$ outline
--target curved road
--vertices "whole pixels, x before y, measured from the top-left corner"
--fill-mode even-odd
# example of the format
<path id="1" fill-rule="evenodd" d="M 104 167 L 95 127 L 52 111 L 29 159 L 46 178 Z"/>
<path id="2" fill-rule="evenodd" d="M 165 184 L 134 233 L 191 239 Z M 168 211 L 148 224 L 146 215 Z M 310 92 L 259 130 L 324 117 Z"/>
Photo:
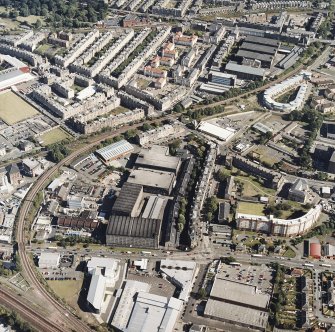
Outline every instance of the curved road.
<path id="1" fill-rule="evenodd" d="M 38 192 L 42 190 L 51 178 L 59 169 L 61 167 L 68 164 L 81 155 L 88 152 L 98 144 L 107 138 L 111 138 L 119 135 L 130 129 L 135 129 L 141 126 L 145 123 L 149 123 L 154 120 L 147 120 L 143 122 L 129 126 L 125 126 L 117 130 L 115 130 L 113 134 L 107 133 L 91 139 L 91 142 L 72 153 L 41 175 L 31 188 L 21 205 L 17 217 L 17 233 L 16 240 L 18 244 L 18 250 L 22 267 L 22 272 L 26 280 L 34 289 L 36 296 L 43 300 L 46 306 L 49 305 L 50 309 L 53 309 L 55 315 L 57 315 L 57 322 L 60 324 L 62 331 L 71 331 L 86 332 L 91 331 L 90 327 L 75 316 L 52 296 L 44 287 L 36 275 L 34 265 L 30 258 L 28 253 L 25 248 L 28 238 L 26 232 L 29 225 L 26 225 L 26 218 L 30 210 L 33 201 Z M 177 115 L 170 115 L 157 119 L 159 122 L 179 116 Z M 40 330 L 44 331 L 48 330 Z"/>
<path id="2" fill-rule="evenodd" d="M 125 126 L 112 133 L 106 133 L 93 138 L 88 144 L 73 152 L 43 174 L 40 177 L 34 184 L 26 196 L 21 205 L 17 217 L 17 236 L 18 250 L 21 261 L 22 268 L 22 272 L 27 281 L 34 289 L 36 296 L 43 300 L 45 305 L 49 305 L 49 307 L 57 317 L 57 322 L 61 331 L 71 331 L 86 332 L 91 331 L 90 327 L 79 319 L 53 297 L 44 287 L 36 275 L 34 265 L 29 256 L 25 248 L 26 242 L 28 238 L 25 231 L 29 227 L 26 223 L 26 218 L 31 208 L 32 203 L 37 193 L 43 189 L 46 184 L 59 169 L 61 167 L 68 164 L 81 155 L 88 152 L 98 144 L 107 138 L 112 138 L 130 129 L 135 129 L 146 123 L 149 123 L 155 120 L 147 120 L 143 122 L 129 126 Z M 212 107 L 213 106 L 223 104 L 253 93 L 256 93 L 265 89 L 269 86 L 284 79 L 289 76 L 294 75 L 294 73 L 301 69 L 302 66 L 282 77 L 259 88 L 236 97 L 212 104 L 199 107 L 200 108 Z M 179 113 L 162 117 L 155 121 L 161 122 L 167 119 L 172 119 L 179 116 Z M 42 331 L 52 331 L 43 327 Z"/>

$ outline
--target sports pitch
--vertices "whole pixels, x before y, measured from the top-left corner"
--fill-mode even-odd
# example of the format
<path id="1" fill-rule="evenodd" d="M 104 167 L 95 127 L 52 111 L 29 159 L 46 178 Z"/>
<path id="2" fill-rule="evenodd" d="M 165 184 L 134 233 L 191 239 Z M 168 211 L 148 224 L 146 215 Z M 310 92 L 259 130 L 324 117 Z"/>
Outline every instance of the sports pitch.
<path id="1" fill-rule="evenodd" d="M 12 92 L 11 91 L 0 94 L 0 118 L 9 125 L 12 125 L 23 120 L 27 119 L 39 114 L 37 110 L 30 105 L 28 103 Z"/>
<path id="2" fill-rule="evenodd" d="M 40 140 L 42 145 L 45 146 L 59 142 L 70 137 L 70 135 L 60 128 L 55 128 L 51 130 L 40 136 Z"/>

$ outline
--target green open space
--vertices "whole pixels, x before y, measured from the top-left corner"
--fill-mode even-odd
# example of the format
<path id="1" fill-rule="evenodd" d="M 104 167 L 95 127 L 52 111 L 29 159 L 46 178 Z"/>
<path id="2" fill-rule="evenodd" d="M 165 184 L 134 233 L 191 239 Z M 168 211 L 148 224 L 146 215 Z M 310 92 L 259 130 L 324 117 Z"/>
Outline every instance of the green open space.
<path id="1" fill-rule="evenodd" d="M 43 16 L 30 15 L 26 17 L 20 16 L 17 17 L 16 20 L 21 23 L 26 23 L 26 22 L 30 25 L 35 24 L 37 20 L 40 20 L 42 24 L 44 24 L 44 20 Z"/>
<path id="2" fill-rule="evenodd" d="M 238 180 L 242 182 L 243 184 L 243 190 L 242 192 L 244 196 L 250 196 L 248 197 L 260 195 L 263 196 L 274 196 L 276 192 L 274 189 L 268 188 L 259 183 L 259 182 L 255 177 L 251 176 L 246 176 L 241 173 L 241 174 L 235 177 L 235 181 Z"/>
<path id="3" fill-rule="evenodd" d="M 261 215 L 263 216 L 265 215 L 263 211 L 264 209 L 264 205 L 259 203 L 246 202 L 242 202 L 242 201 L 238 203 L 237 212 L 241 213 L 257 215 Z"/>
<path id="4" fill-rule="evenodd" d="M 45 146 L 59 142 L 70 137 L 70 135 L 60 128 L 55 128 L 47 132 L 40 136 L 40 140 L 43 146 Z"/>
<path id="5" fill-rule="evenodd" d="M 284 252 L 283 256 L 289 258 L 294 258 L 296 255 L 294 251 L 290 248 L 289 248 Z"/>
<path id="6" fill-rule="evenodd" d="M 12 125 L 23 120 L 30 118 L 38 114 L 38 111 L 25 101 L 14 93 L 11 91 L 0 94 L 0 118 L 9 125 Z"/>
<path id="7" fill-rule="evenodd" d="M 52 46 L 53 45 L 47 44 L 41 44 L 36 50 L 35 52 L 39 54 L 44 55 Z"/>
<path id="8" fill-rule="evenodd" d="M 61 298 L 71 305 L 72 303 L 76 303 L 82 284 L 82 280 L 48 280 L 47 282 L 48 284 L 55 293 Z"/>
<path id="9" fill-rule="evenodd" d="M 281 161 L 282 158 L 281 157 L 276 151 L 268 147 L 263 145 L 259 145 L 251 152 L 258 154 L 259 154 L 259 160 L 260 162 L 270 166 L 271 167 L 275 164 Z"/>

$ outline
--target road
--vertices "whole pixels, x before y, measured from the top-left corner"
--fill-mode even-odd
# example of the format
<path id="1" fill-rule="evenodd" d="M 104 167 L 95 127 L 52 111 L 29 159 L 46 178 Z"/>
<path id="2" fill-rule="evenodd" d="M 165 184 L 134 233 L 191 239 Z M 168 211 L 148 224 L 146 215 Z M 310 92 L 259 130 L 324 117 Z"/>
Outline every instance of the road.
<path id="1" fill-rule="evenodd" d="M 96 137 L 91 138 L 88 144 L 78 149 L 41 175 L 30 189 L 22 203 L 19 211 L 17 215 L 17 233 L 16 240 L 18 244 L 18 251 L 22 269 L 22 273 L 26 280 L 33 289 L 37 297 L 52 309 L 54 319 L 64 331 L 72 331 L 74 330 L 82 332 L 91 331 L 90 327 L 76 317 L 66 308 L 49 294 L 36 275 L 34 265 L 29 256 L 29 253 L 26 249 L 26 244 L 29 239 L 29 234 L 26 233 L 26 229 L 29 229 L 29 225 L 26 225 L 27 216 L 37 193 L 42 190 L 54 175 L 58 172 L 59 168 L 70 163 L 83 154 L 87 153 L 97 145 L 107 138 L 111 138 L 119 135 L 130 129 L 135 129 L 145 123 L 149 124 L 153 120 L 147 120 L 138 124 L 125 126 L 113 132 L 113 134 L 109 133 L 102 134 Z M 159 122 L 179 116 L 177 115 L 168 115 L 155 121 Z"/>
<path id="2" fill-rule="evenodd" d="M 38 192 L 43 189 L 50 179 L 58 172 L 59 168 L 70 163 L 83 154 L 87 153 L 97 145 L 107 138 L 114 137 L 130 129 L 135 129 L 143 124 L 152 122 L 152 120 L 146 120 L 140 124 L 136 124 L 129 126 L 125 126 L 120 129 L 114 131 L 113 134 L 107 133 L 89 139 L 89 143 L 75 151 L 61 161 L 43 174 L 40 177 L 33 185 L 22 203 L 17 216 L 17 234 L 18 250 L 22 269 L 22 273 L 38 298 L 44 302 L 53 313 L 53 321 L 59 326 L 59 330 L 66 331 L 72 331 L 74 330 L 82 332 L 91 331 L 90 327 L 76 317 L 66 308 L 49 294 L 37 277 L 35 273 L 35 268 L 29 256 L 29 252 L 26 248 L 26 243 L 29 237 L 25 230 L 30 227 L 26 223 L 28 213 L 35 198 Z M 270 86 L 283 80 L 293 75 L 304 67 L 301 65 L 296 69 L 280 78 L 252 91 L 243 94 L 223 101 L 203 106 L 196 107 L 193 109 L 211 107 L 221 105 L 232 102 L 241 97 L 263 91 Z M 195 252 L 191 254 L 193 259 L 203 261 L 214 258 L 210 256 L 204 258 L 204 253 Z M 39 322 L 41 331 L 54 331 L 51 322 L 48 327 L 44 326 L 42 322 Z M 180 115 L 175 115 L 169 115 L 156 120 L 156 122 L 161 122 L 167 119 L 173 119 Z M 250 261 L 251 257 L 241 256 L 240 258 L 238 254 L 234 254 L 237 259 L 242 259 L 246 261 Z M 273 261 L 273 258 L 263 258 L 259 260 L 266 263 Z M 19 306 L 13 302 L 11 303 L 19 311 Z M 291 261 L 292 266 L 298 262 Z M 181 254 L 175 256 L 182 258 Z M 192 258 L 187 256 L 183 258 Z"/>
<path id="3" fill-rule="evenodd" d="M 226 104 L 230 104 L 244 97 L 251 95 L 256 94 L 265 90 L 271 86 L 281 82 L 289 77 L 293 76 L 294 75 L 302 69 L 303 69 L 304 65 L 301 65 L 297 67 L 297 68 L 290 72 L 284 75 L 279 78 L 268 83 L 258 88 L 248 92 L 243 93 L 235 97 L 229 98 L 218 102 L 214 102 L 206 105 L 202 105 L 194 106 L 191 110 L 202 109 L 211 108 L 217 106 L 221 106 Z"/>

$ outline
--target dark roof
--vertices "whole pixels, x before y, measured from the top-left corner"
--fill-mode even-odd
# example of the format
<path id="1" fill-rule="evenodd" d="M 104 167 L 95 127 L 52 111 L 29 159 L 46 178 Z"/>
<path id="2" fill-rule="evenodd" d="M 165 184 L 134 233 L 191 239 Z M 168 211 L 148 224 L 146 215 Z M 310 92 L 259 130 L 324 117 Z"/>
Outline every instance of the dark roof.
<path id="1" fill-rule="evenodd" d="M 243 43 L 239 49 L 252 51 L 254 52 L 258 52 L 262 54 L 266 54 L 273 55 L 276 53 L 277 49 L 277 47 L 261 45 L 247 42 L 243 42 Z"/>
<path id="2" fill-rule="evenodd" d="M 118 197 L 115 202 L 113 208 L 113 212 L 118 213 L 116 212 L 122 213 L 131 214 L 133 208 L 137 201 L 139 196 L 141 193 L 143 189 L 142 185 L 133 183 L 125 182 L 120 192 Z"/>
<path id="3" fill-rule="evenodd" d="M 236 55 L 238 57 L 253 59 L 259 60 L 263 62 L 272 62 L 273 58 L 273 56 L 266 54 L 262 54 L 260 53 L 243 50 L 239 50 Z"/>
<path id="4" fill-rule="evenodd" d="M 237 73 L 241 73 L 251 75 L 262 77 L 264 77 L 265 73 L 265 70 L 261 68 L 257 68 L 244 65 L 240 65 L 231 61 L 229 61 L 226 65 L 225 70 L 229 72 Z"/>
<path id="5" fill-rule="evenodd" d="M 11 174 L 20 173 L 20 171 L 17 165 L 16 164 L 12 164 L 8 166 L 7 169 L 8 173 Z"/>
<path id="6" fill-rule="evenodd" d="M 109 221 L 107 229 L 107 235 L 115 235 L 132 237 L 153 238 L 159 234 L 160 230 L 161 222 L 157 219 L 153 219 L 137 217 L 135 218 L 127 216 L 120 216 L 112 215 Z"/>
<path id="7" fill-rule="evenodd" d="M 88 219 L 77 217 L 58 217 L 57 224 L 59 226 L 71 228 L 80 229 L 84 228 L 85 229 L 90 229 L 92 230 L 96 228 L 99 224 L 99 222 L 95 221 L 92 219 Z"/>
<path id="8" fill-rule="evenodd" d="M 253 36 L 247 36 L 245 39 L 246 42 L 263 45 L 268 46 L 277 46 L 277 48 L 280 44 L 280 41 L 268 38 L 259 37 Z"/>

